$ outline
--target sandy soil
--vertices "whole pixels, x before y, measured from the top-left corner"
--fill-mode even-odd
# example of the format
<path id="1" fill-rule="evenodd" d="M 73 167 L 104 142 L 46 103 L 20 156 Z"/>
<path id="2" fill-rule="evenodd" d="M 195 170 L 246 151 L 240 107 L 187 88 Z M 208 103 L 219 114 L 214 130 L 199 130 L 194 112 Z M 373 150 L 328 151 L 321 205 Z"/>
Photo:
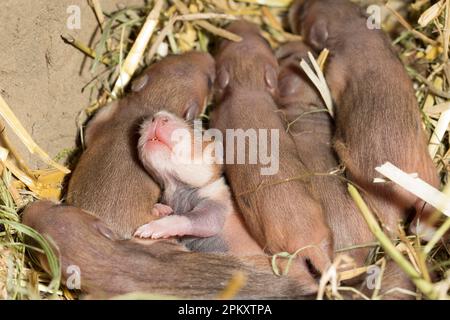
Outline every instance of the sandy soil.
<path id="1" fill-rule="evenodd" d="M 2 49 L 0 53 L 0 93 L 38 144 L 53 157 L 63 150 L 74 147 L 77 132 L 75 119 L 78 112 L 89 105 L 89 92 L 82 93 L 81 89 L 92 77 L 89 71 L 89 62 L 82 70 L 83 54 L 63 42 L 60 34 L 69 34 L 88 44 L 97 26 L 96 18 L 87 0 L 2 0 L 0 6 L 0 41 Z M 67 8 L 71 5 L 77 5 L 81 10 L 81 30 L 68 30 L 67 25 L 68 15 Z M 142 4 L 144 0 L 101 0 L 102 6 L 106 13 L 114 10 L 119 2 L 128 5 Z M 22 154 L 34 167 L 43 165 L 36 157 L 32 156 L 22 147 Z M 16 141 L 11 129 L 8 134 Z"/>

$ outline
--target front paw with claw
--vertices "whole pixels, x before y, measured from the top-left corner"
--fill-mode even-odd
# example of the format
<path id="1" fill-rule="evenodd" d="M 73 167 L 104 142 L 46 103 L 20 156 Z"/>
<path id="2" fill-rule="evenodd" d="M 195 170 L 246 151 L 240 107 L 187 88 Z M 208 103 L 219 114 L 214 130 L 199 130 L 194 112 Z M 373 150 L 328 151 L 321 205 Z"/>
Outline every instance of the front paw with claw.
<path id="1" fill-rule="evenodd" d="M 191 225 L 190 221 L 186 217 L 174 215 L 170 215 L 158 220 L 153 221 L 142 226 L 138 228 L 134 235 L 136 237 L 143 238 L 160 239 L 164 239 L 177 236 L 183 236 L 189 234 L 191 229 Z"/>

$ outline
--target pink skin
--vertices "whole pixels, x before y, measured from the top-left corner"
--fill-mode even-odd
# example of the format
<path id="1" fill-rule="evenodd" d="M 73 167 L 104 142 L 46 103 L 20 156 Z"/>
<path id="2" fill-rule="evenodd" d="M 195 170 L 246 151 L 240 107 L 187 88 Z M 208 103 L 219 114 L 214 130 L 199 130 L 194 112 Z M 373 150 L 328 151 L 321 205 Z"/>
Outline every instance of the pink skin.
<path id="1" fill-rule="evenodd" d="M 155 116 L 152 121 L 148 126 L 146 130 L 147 134 L 146 140 L 147 140 L 145 147 L 149 152 L 164 152 L 171 151 L 172 145 L 171 137 L 174 130 L 178 129 L 180 127 L 173 121 L 170 120 L 168 116 L 164 115 Z"/>
<path id="2" fill-rule="evenodd" d="M 138 228 L 134 235 L 134 236 L 142 238 L 161 239 L 165 239 L 171 237 L 178 237 L 186 235 L 191 233 L 192 227 L 189 219 L 183 216 L 177 215 L 170 215 L 158 220 L 153 221 Z"/>
<path id="3" fill-rule="evenodd" d="M 182 140 L 183 142 L 180 146 L 179 135 L 173 136 L 180 129 L 187 130 L 190 136 L 189 127 L 183 120 L 169 113 L 163 111 L 158 113 L 150 120 L 144 123 L 139 141 L 139 154 L 144 167 L 159 180 L 164 192 L 163 197 L 165 204 L 156 204 L 153 208 L 152 213 L 163 218 L 150 222 L 137 229 L 135 236 L 139 237 L 156 239 L 188 235 L 196 237 L 211 237 L 218 234 L 224 225 L 225 217 L 229 210 L 227 199 L 220 201 L 200 196 L 198 199 L 191 194 L 192 190 L 186 188 L 178 181 L 184 173 L 179 170 L 192 170 L 192 168 L 177 167 L 177 159 L 173 159 L 172 155 L 177 152 L 177 147 L 190 147 L 190 141 Z M 197 190 L 192 192 L 200 192 L 201 186 L 191 186 Z M 182 210 L 187 210 L 186 212 L 178 212 Z M 183 132 L 179 132 L 186 138 Z M 186 206 L 190 206 L 188 210 Z"/>
<path id="4" fill-rule="evenodd" d="M 146 224 L 138 228 L 135 233 L 134 236 L 142 238 L 149 238 L 156 239 L 167 238 L 173 236 L 182 236 L 189 230 L 189 226 L 183 217 L 177 216 L 169 216 L 173 213 L 173 209 L 169 206 L 157 202 L 152 209 L 151 214 L 163 218 Z M 145 140 L 146 140 L 144 148 L 145 148 L 146 152 L 157 153 L 170 154 L 173 146 L 171 140 L 171 136 L 174 130 L 178 129 L 180 126 L 167 115 L 155 115 L 151 122 L 149 121 L 144 124 Z"/>
<path id="5" fill-rule="evenodd" d="M 178 236 L 183 236 L 192 232 L 192 226 L 190 220 L 183 216 L 173 215 L 173 209 L 168 205 L 157 203 L 152 209 L 151 214 L 162 218 L 143 225 L 136 230 L 134 236 L 144 238 L 160 239 Z M 157 153 L 161 154 L 164 159 L 170 157 L 173 147 L 172 135 L 174 131 L 181 128 L 180 123 L 166 114 L 158 114 L 144 124 L 143 131 L 145 142 L 145 151 L 153 155 Z"/>
<path id="6" fill-rule="evenodd" d="M 164 217 L 173 214 L 173 209 L 169 206 L 160 203 L 156 203 L 158 204 L 155 204 L 151 211 L 152 215 L 153 215 L 160 217 Z"/>
<path id="7" fill-rule="evenodd" d="M 181 237 L 187 235 L 198 237 L 211 237 L 217 235 L 222 229 L 226 215 L 229 211 L 227 199 L 220 201 L 208 198 L 196 198 L 192 196 L 190 189 L 179 184 L 176 159 L 172 159 L 172 154 L 175 153 L 179 142 L 172 139 L 177 129 L 189 129 L 188 125 L 181 119 L 169 113 L 163 111 L 158 113 L 150 120 L 144 123 L 139 141 L 139 154 L 144 167 L 160 181 L 164 191 L 164 204 L 158 203 L 152 208 L 152 214 L 162 218 L 152 221 L 138 228 L 134 235 L 137 237 L 157 239 L 173 237 Z M 189 147 L 189 143 L 180 145 L 182 147 Z M 201 187 L 197 186 L 195 192 L 199 192 Z M 186 209 L 186 205 L 190 205 L 190 209 Z M 187 212 L 178 212 L 182 210 L 187 210 Z"/>

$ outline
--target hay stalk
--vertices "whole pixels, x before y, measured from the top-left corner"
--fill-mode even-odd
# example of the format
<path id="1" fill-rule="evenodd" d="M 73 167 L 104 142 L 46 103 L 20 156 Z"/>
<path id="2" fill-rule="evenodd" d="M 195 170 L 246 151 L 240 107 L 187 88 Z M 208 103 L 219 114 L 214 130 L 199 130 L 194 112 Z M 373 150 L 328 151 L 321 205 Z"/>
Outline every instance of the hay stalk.
<path id="1" fill-rule="evenodd" d="M 37 154 L 44 162 L 53 167 L 67 174 L 71 171 L 61 165 L 57 163 L 49 157 L 47 153 L 37 145 L 27 131 L 20 122 L 4 100 L 0 94 L 0 114 L 3 118 L 14 131 L 27 148 L 31 154 Z"/>
<path id="2" fill-rule="evenodd" d="M 364 201 L 356 188 L 352 185 L 348 183 L 348 190 L 364 218 L 370 230 L 378 240 L 385 251 L 410 278 L 412 282 L 416 285 L 418 289 L 430 299 L 438 299 L 438 295 L 434 289 L 433 284 L 425 280 L 421 276 L 411 264 L 396 248 L 387 235 L 382 230 L 374 216 Z"/>
<path id="3" fill-rule="evenodd" d="M 124 63 L 121 67 L 119 76 L 113 89 L 111 95 L 113 99 L 116 99 L 123 93 L 124 89 L 131 79 L 136 70 L 137 69 L 145 50 L 156 27 L 159 21 L 158 17 L 160 16 L 164 1 L 165 0 L 157 0 L 152 10 L 149 14 L 131 49 L 126 58 Z"/>

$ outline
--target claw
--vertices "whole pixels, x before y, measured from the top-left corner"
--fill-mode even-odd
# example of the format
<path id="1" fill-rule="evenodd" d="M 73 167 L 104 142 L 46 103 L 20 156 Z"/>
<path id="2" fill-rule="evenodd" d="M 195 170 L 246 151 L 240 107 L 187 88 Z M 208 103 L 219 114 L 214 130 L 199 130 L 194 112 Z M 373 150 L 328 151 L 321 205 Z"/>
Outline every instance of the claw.
<path id="1" fill-rule="evenodd" d="M 185 217 L 181 216 L 175 216 L 167 216 L 161 219 L 153 221 L 142 226 L 137 229 L 134 235 L 135 237 L 156 239 L 167 238 L 178 236 L 183 236 L 189 233 L 191 228 L 190 220 Z"/>

